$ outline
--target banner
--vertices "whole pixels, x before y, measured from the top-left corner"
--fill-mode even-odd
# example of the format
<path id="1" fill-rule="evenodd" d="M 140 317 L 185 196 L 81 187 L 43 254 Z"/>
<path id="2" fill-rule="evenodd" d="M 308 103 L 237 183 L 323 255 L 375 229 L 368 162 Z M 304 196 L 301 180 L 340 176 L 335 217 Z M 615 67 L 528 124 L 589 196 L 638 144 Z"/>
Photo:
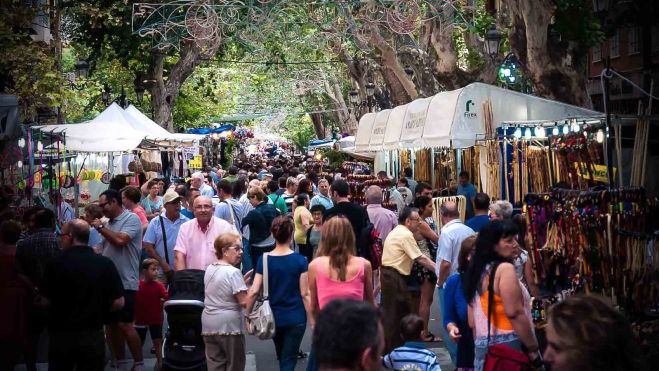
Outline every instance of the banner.
<path id="1" fill-rule="evenodd" d="M 592 165 L 592 180 L 591 178 L 589 170 L 587 164 L 581 162 L 575 162 L 574 165 L 579 176 L 585 179 L 604 183 L 608 183 L 607 171 L 607 167 L 604 165 Z M 615 179 L 616 173 L 616 168 L 612 167 L 613 174 L 612 178 Z"/>

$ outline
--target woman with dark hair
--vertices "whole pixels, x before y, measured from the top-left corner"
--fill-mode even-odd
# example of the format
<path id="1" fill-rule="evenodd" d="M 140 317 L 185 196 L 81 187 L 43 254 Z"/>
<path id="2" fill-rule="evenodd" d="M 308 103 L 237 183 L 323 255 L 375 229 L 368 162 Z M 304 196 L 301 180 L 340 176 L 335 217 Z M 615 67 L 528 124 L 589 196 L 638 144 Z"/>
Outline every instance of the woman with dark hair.
<path id="1" fill-rule="evenodd" d="M 533 331 L 530 307 L 530 297 L 526 289 L 517 278 L 512 262 L 517 246 L 518 229 L 511 221 L 492 221 L 483 227 L 477 237 L 475 251 L 465 276 L 464 283 L 465 297 L 469 303 L 468 312 L 469 325 L 473 330 L 475 342 L 474 370 L 482 371 L 489 346 L 501 344 L 521 353 L 524 351 L 533 365 L 542 365 L 542 359 L 539 352 L 538 342 Z"/>
<path id="2" fill-rule="evenodd" d="M 250 228 L 249 243 L 249 254 L 252 260 L 252 266 L 256 266 L 257 261 L 264 253 L 272 250 L 276 244 L 270 231 L 272 221 L 278 216 L 278 212 L 273 205 L 268 204 L 266 196 L 261 187 L 251 187 L 247 193 L 247 197 L 253 209 L 249 211 L 242 221 L 242 226 L 241 231 L 246 227 Z"/>
<path id="3" fill-rule="evenodd" d="M 443 325 L 447 330 L 451 341 L 457 343 L 457 351 L 456 364 L 457 370 L 468 370 L 473 369 L 474 357 L 474 342 L 472 332 L 468 325 L 467 304 L 464 294 L 462 283 L 474 249 L 476 238 L 476 234 L 463 240 L 458 256 L 458 266 L 457 273 L 449 277 L 446 282 L 444 290 L 444 301 L 441 309 L 443 316 Z"/>
<path id="4" fill-rule="evenodd" d="M 299 181 L 297 189 L 296 196 L 304 193 L 305 194 L 309 195 L 310 197 L 313 196 L 313 183 L 309 180 L 305 178 Z"/>
<path id="5" fill-rule="evenodd" d="M 436 261 L 438 236 L 426 221 L 426 218 L 432 217 L 433 211 L 433 199 L 427 196 L 417 196 L 414 201 L 413 206 L 417 208 L 419 213 L 420 218 L 419 227 L 414 235 L 418 246 L 422 254 L 433 261 Z M 417 282 L 420 286 L 420 293 L 418 313 L 420 317 L 424 319 L 425 325 L 423 332 L 423 339 L 430 342 L 437 341 L 436 337 L 428 331 L 430 314 L 430 310 L 437 281 L 436 273 L 423 267 L 419 263 L 414 262 L 411 274 L 416 277 Z"/>
<path id="6" fill-rule="evenodd" d="M 293 235 L 293 222 L 288 216 L 278 216 L 272 223 L 271 232 L 276 242 L 275 249 L 258 259 L 255 278 L 248 292 L 247 312 L 250 313 L 261 290 L 263 279 L 263 259 L 267 259 L 269 292 L 269 300 L 275 320 L 275 335 L 273 339 L 280 369 L 284 371 L 294 371 L 297 361 L 299 348 L 306 329 L 307 315 L 310 309 L 309 302 L 309 293 L 307 276 L 308 264 L 304 257 L 290 249 L 290 245 Z M 309 317 L 313 325 L 313 318 Z"/>
<path id="7" fill-rule="evenodd" d="M 552 371 L 584 371 L 607 370 L 613 371 L 634 370 L 646 370 L 639 345 L 634 340 L 634 335 L 627 319 L 600 296 L 594 295 L 576 295 L 556 304 L 549 310 L 547 331 L 547 347 L 544 354 L 546 362 L 550 365 Z"/>

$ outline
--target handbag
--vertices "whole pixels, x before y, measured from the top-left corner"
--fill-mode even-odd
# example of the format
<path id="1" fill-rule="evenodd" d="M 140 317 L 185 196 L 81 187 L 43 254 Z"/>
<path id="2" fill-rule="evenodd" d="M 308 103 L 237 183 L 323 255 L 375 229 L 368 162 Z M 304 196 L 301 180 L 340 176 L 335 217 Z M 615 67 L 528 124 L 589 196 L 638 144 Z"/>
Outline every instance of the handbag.
<path id="1" fill-rule="evenodd" d="M 250 313 L 246 314 L 246 327 L 249 334 L 256 336 L 261 340 L 265 340 L 273 338 L 275 334 L 275 323 L 274 316 L 269 303 L 268 270 L 268 253 L 263 253 L 263 294 L 256 302 Z"/>
<path id="2" fill-rule="evenodd" d="M 488 289 L 488 349 L 485 358 L 483 370 L 486 371 L 525 371 L 532 370 L 531 364 L 527 356 L 522 352 L 511 348 L 503 344 L 489 345 L 490 338 L 491 316 L 493 304 L 494 286 L 494 276 L 499 263 L 495 263 L 490 274 Z"/>

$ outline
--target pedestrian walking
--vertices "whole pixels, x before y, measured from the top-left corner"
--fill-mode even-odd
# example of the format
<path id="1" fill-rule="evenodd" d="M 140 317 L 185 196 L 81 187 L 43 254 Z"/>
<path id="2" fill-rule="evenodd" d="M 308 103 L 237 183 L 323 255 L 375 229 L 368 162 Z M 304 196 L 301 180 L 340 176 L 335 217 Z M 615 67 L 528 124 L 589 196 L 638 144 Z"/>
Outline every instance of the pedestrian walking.
<path id="1" fill-rule="evenodd" d="M 253 208 L 243 219 L 243 227 L 250 227 L 249 245 L 251 261 L 251 266 L 254 267 L 263 253 L 272 251 L 275 246 L 275 240 L 272 235 L 271 230 L 272 222 L 278 215 L 278 211 L 273 205 L 268 203 L 267 198 L 263 190 L 259 187 L 251 187 L 247 193 L 250 204 Z"/>
<path id="2" fill-rule="evenodd" d="M 140 339 L 133 325 L 134 319 L 134 308 L 136 292 L 139 286 L 139 261 L 141 249 L 142 229 L 139 218 L 133 213 L 123 208 L 119 192 L 109 189 L 99 195 L 99 202 L 104 214 L 109 220 L 105 225 L 99 219 L 95 219 L 91 224 L 102 236 L 104 240 L 101 244 L 102 254 L 113 262 L 121 278 L 124 290 L 123 294 L 125 303 L 122 309 L 109 316 L 106 328 L 113 357 L 111 368 L 122 368 L 127 361 L 125 357 L 125 343 L 127 343 L 134 360 L 134 368 L 141 369 L 143 365 L 143 359 Z"/>
<path id="3" fill-rule="evenodd" d="M 121 198 L 123 207 L 128 210 L 137 215 L 141 223 L 143 229 L 147 228 L 149 220 L 146 213 L 145 209 L 141 203 L 142 200 L 141 195 L 141 191 L 136 187 L 132 186 L 128 186 L 121 189 Z"/>
<path id="4" fill-rule="evenodd" d="M 322 226 L 324 222 L 324 214 L 326 210 L 324 206 L 319 204 L 311 206 L 310 210 L 312 217 L 313 225 L 307 229 L 306 235 L 306 239 L 305 243 L 310 250 L 312 258 L 316 256 L 320 241 L 321 237 Z"/>
<path id="5" fill-rule="evenodd" d="M 164 285 L 157 280 L 159 273 L 159 262 L 155 259 L 149 258 L 142 261 L 143 281 L 141 279 L 135 301 L 135 326 L 142 344 L 145 343 L 147 332 L 149 333 L 155 350 L 156 360 L 156 370 L 162 369 L 162 328 L 164 319 L 163 312 L 163 302 L 169 299 L 168 293 Z"/>
<path id="6" fill-rule="evenodd" d="M 160 186 L 157 179 L 152 179 L 147 183 L 147 187 L 148 194 L 141 200 L 141 204 L 144 208 L 146 215 L 147 219 L 150 220 L 159 215 L 163 206 L 163 200 L 161 195 L 160 197 Z"/>
<path id="7" fill-rule="evenodd" d="M 103 324 L 107 313 L 117 313 L 124 305 L 124 289 L 118 270 L 110 259 L 95 253 L 88 245 L 90 225 L 83 220 L 77 219 L 69 222 L 63 226 L 60 237 L 62 244 L 62 253 L 51 261 L 46 268 L 42 287 L 40 291 L 43 298 L 42 302 L 49 310 L 49 320 L 48 324 L 49 342 L 48 358 L 49 370 L 57 371 L 80 370 L 90 371 L 103 369 L 105 365 L 105 344 L 103 330 Z M 138 361 L 136 361 L 136 369 L 140 369 Z"/>
<path id="8" fill-rule="evenodd" d="M 204 270 L 216 260 L 214 250 L 213 244 L 216 237 L 224 233 L 230 232 L 237 233 L 236 228 L 227 222 L 214 216 L 214 207 L 211 198 L 206 196 L 200 196 L 194 200 L 193 206 L 195 218 L 184 223 L 180 227 L 176 242 L 175 250 L 175 270 L 190 269 L 197 269 Z"/>
<path id="9" fill-rule="evenodd" d="M 329 193 L 330 185 L 327 179 L 323 178 L 318 181 L 318 193 L 311 199 L 310 206 L 312 207 L 316 205 L 320 205 L 324 206 L 327 211 L 333 207 L 333 202 L 331 198 Z"/>
<path id="10" fill-rule="evenodd" d="M 435 270 L 435 263 L 422 254 L 414 238 L 414 233 L 419 228 L 420 218 L 417 209 L 407 207 L 399 214 L 399 225 L 393 229 L 384 242 L 381 273 L 381 304 L 384 315 L 383 322 L 385 330 L 386 350 L 390 351 L 403 344 L 400 334 L 400 322 L 405 315 L 412 313 L 412 299 L 407 284 L 410 279 L 413 263 L 416 261 L 429 270 Z"/>
<path id="11" fill-rule="evenodd" d="M 313 258 L 313 251 L 306 243 L 306 239 L 307 231 L 313 224 L 311 212 L 308 210 L 310 202 L 307 193 L 302 193 L 297 195 L 294 202 L 293 219 L 295 224 L 294 241 L 298 251 L 310 262 Z"/>
<path id="12" fill-rule="evenodd" d="M 247 307 L 247 288 L 246 283 L 252 276 L 252 270 L 244 276 L 235 266 L 240 263 L 243 253 L 240 234 L 229 232 L 217 237 L 214 242 L 214 247 L 217 260 L 206 269 L 204 278 L 205 292 L 204 309 L 202 313 L 202 334 L 206 348 L 206 358 L 209 371 L 243 371 L 246 363 L 243 309 Z"/>
<path id="13" fill-rule="evenodd" d="M 292 220 L 285 216 L 278 216 L 272 223 L 271 231 L 277 245 L 274 250 L 258 259 L 255 278 L 252 285 L 249 289 L 247 311 L 250 312 L 261 290 L 263 279 L 263 259 L 268 258 L 268 269 L 269 299 L 275 321 L 275 335 L 273 339 L 278 360 L 280 371 L 293 371 L 297 362 L 299 348 L 306 328 L 307 316 L 310 309 L 309 304 L 309 294 L 307 274 L 308 264 L 305 258 L 290 248 L 294 228 Z"/>
<path id="14" fill-rule="evenodd" d="M 423 318 L 415 314 L 409 314 L 402 319 L 400 325 L 400 331 L 405 343 L 401 346 L 396 348 L 390 353 L 383 357 L 383 364 L 385 368 L 395 370 L 441 371 L 436 354 L 427 348 L 425 343 L 426 335 L 426 323 Z"/>

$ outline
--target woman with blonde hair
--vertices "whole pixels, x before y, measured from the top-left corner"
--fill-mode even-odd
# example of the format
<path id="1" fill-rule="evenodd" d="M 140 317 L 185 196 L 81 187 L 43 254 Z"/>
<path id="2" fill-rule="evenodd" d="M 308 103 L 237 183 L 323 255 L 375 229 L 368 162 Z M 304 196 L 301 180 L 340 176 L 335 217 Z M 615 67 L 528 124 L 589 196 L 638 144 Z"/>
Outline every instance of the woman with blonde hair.
<path id="1" fill-rule="evenodd" d="M 366 301 L 375 306 L 373 293 L 372 278 L 372 268 L 370 262 L 363 258 L 356 256 L 355 237 L 349 220 L 343 216 L 338 216 L 329 219 L 323 224 L 319 246 L 316 257 L 309 265 L 308 275 L 311 305 L 311 315 L 315 319 L 326 304 L 333 300 L 341 298 L 347 298 Z M 316 366 L 313 351 L 309 360 L 307 370 L 315 370 Z"/>
<path id="2" fill-rule="evenodd" d="M 216 370 L 239 371 L 244 370 L 246 361 L 245 352 L 245 340 L 242 310 L 247 307 L 247 288 L 246 283 L 252 276 L 252 270 L 244 276 L 235 266 L 241 262 L 243 251 L 241 244 L 241 237 L 235 233 L 226 233 L 217 237 L 214 242 L 215 253 L 218 260 L 214 263 L 207 267 L 204 278 L 205 292 L 204 308 L 201 320 L 203 337 L 205 345 L 208 370 Z"/>

